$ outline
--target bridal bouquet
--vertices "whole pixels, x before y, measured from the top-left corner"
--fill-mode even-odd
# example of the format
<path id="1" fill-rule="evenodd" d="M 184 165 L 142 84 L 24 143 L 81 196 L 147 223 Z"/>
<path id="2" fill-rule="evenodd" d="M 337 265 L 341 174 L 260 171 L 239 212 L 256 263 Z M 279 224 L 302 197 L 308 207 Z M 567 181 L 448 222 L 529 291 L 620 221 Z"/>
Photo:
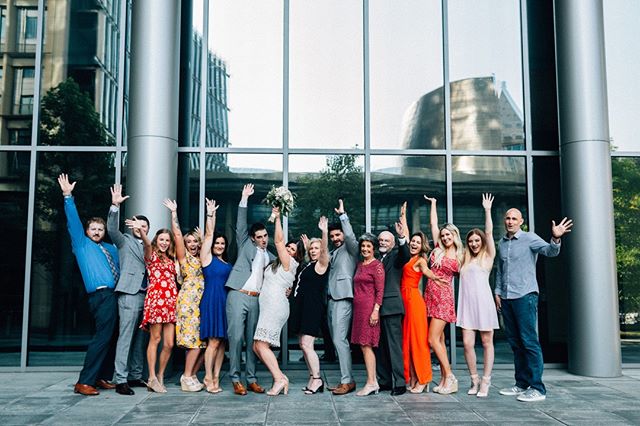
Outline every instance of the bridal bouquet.
<path id="1" fill-rule="evenodd" d="M 283 186 L 278 187 L 272 186 L 272 189 L 268 193 L 263 201 L 270 206 L 279 208 L 282 215 L 287 215 L 292 212 L 294 205 L 295 195 L 288 189 Z M 270 222 L 274 222 L 276 217 L 272 214 L 269 219 Z"/>

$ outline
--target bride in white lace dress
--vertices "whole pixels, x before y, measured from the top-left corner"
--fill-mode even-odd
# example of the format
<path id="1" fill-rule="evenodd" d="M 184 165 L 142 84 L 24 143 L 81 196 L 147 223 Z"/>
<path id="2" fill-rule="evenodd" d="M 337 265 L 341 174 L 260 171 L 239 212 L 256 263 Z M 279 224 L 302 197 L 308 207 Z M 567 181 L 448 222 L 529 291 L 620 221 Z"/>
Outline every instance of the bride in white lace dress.
<path id="1" fill-rule="evenodd" d="M 285 244 L 279 209 L 274 208 L 275 224 L 274 242 L 278 256 L 265 270 L 259 301 L 260 312 L 255 334 L 253 348 L 255 352 L 272 374 L 274 382 L 272 388 L 266 393 L 275 396 L 281 392 L 288 393 L 288 378 L 283 374 L 278 365 L 277 360 L 270 346 L 280 347 L 280 333 L 289 316 L 289 304 L 286 294 L 286 290 L 292 287 L 299 261 L 304 253 L 297 253 L 296 246 Z"/>

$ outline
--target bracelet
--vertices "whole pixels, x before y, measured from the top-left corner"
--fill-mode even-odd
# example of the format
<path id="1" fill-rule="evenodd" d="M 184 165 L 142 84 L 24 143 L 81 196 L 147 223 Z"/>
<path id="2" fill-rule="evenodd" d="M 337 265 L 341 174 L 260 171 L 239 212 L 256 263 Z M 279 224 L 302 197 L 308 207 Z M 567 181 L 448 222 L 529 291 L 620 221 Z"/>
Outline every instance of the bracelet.
<path id="1" fill-rule="evenodd" d="M 209 215 L 208 213 L 207 216 L 208 217 L 212 217 L 215 215 L 213 214 Z"/>

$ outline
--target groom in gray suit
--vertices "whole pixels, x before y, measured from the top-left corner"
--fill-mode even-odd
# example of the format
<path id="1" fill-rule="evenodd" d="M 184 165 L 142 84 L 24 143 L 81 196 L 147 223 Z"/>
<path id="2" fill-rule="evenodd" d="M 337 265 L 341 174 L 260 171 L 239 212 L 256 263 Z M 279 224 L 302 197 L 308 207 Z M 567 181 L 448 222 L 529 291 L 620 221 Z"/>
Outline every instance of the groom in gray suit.
<path id="1" fill-rule="evenodd" d="M 115 374 L 116 392 L 122 395 L 134 395 L 133 387 L 145 387 L 146 385 L 142 380 L 142 376 L 144 357 L 144 333 L 139 327 L 141 321 L 147 283 L 142 240 L 138 229 L 133 230 L 133 234 L 123 234 L 118 227 L 118 217 L 120 205 L 130 196 L 122 196 L 122 186 L 117 184 L 111 188 L 112 200 L 112 205 L 109 211 L 107 223 L 107 231 L 112 241 L 118 249 L 121 273 L 115 291 L 118 296 L 119 332 L 116 350 L 115 365 Z M 138 214 L 137 219 L 144 221 L 145 234 L 149 229 L 149 220 L 145 217 Z"/>
<path id="2" fill-rule="evenodd" d="M 227 295 L 226 310 L 228 329 L 230 367 L 229 374 L 233 384 L 235 395 L 246 395 L 247 391 L 241 381 L 241 364 L 243 339 L 246 344 L 246 378 L 249 390 L 256 393 L 264 393 L 264 389 L 257 383 L 255 372 L 256 366 L 256 356 L 252 349 L 253 339 L 259 314 L 258 297 L 261 289 L 264 269 L 276 257 L 267 251 L 268 235 L 265 225 L 261 223 L 255 223 L 247 230 L 247 212 L 248 198 L 254 194 L 254 184 L 246 184 L 243 188 L 241 200 L 239 204 L 236 227 L 236 240 L 238 247 L 238 256 L 226 284 L 229 291 Z"/>
<path id="3" fill-rule="evenodd" d="M 348 217 L 344 209 L 343 200 L 339 199 L 339 206 L 335 210 L 339 217 L 341 223 L 329 225 L 329 236 L 335 248 L 330 255 L 330 268 L 327 292 L 328 298 L 327 315 L 332 338 L 338 357 L 341 373 L 341 381 L 339 385 L 332 389 L 334 395 L 343 395 L 354 391 L 356 386 L 353 379 L 350 347 L 347 337 L 351 326 L 353 291 L 353 278 L 359 254 L 359 246 Z"/>

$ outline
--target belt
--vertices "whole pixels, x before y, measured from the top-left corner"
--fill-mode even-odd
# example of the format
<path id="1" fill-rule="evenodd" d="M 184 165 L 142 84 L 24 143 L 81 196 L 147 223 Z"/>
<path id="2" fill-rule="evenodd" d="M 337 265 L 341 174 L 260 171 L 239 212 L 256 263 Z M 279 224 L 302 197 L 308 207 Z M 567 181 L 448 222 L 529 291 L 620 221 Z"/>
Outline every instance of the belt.
<path id="1" fill-rule="evenodd" d="M 243 289 L 239 289 L 238 291 L 249 296 L 256 297 L 258 297 L 260 293 L 261 292 L 249 291 Z"/>
<path id="2" fill-rule="evenodd" d="M 96 288 L 96 290 L 92 293 L 95 293 L 106 290 L 112 290 L 114 289 L 106 286 L 103 286 L 101 287 Z"/>

